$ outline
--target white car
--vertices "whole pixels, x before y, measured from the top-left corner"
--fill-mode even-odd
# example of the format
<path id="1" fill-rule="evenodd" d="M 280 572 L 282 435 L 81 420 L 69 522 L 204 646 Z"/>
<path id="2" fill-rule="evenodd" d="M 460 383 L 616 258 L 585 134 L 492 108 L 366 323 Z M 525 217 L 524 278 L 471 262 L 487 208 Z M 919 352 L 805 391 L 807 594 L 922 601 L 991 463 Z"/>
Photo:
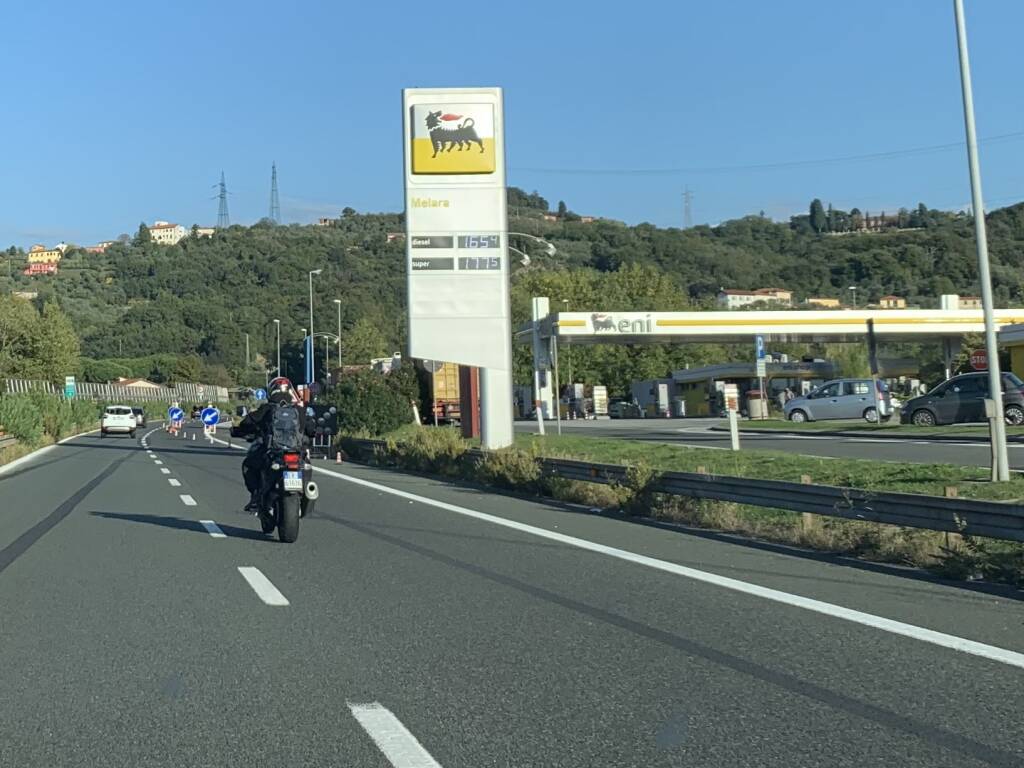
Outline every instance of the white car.
<path id="1" fill-rule="evenodd" d="M 112 405 L 106 407 L 101 418 L 101 436 L 120 433 L 134 437 L 137 426 L 137 418 L 130 406 Z"/>

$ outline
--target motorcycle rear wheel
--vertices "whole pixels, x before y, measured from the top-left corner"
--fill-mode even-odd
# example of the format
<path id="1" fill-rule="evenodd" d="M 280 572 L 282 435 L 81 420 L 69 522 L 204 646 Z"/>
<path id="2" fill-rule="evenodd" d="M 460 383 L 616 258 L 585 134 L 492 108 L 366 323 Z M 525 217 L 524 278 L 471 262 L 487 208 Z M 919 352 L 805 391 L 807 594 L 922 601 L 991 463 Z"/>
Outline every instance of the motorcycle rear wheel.
<path id="1" fill-rule="evenodd" d="M 278 498 L 278 532 L 279 540 L 284 543 L 292 543 L 297 540 L 299 531 L 300 509 L 301 496 L 297 494 L 288 494 Z"/>

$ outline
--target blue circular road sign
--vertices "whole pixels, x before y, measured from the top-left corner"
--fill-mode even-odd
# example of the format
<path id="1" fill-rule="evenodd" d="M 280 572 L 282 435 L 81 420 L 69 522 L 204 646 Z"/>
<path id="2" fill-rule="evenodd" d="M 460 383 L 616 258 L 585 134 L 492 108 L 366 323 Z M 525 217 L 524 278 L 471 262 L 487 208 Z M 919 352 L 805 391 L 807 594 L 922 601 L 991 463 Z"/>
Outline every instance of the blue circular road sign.
<path id="1" fill-rule="evenodd" d="M 267 396 L 266 389 L 260 388 L 255 391 L 254 395 L 256 400 L 266 400 Z"/>
<path id="2" fill-rule="evenodd" d="M 219 421 L 219 412 L 218 408 L 208 407 L 201 411 L 201 419 L 206 426 L 215 426 Z"/>
<path id="3" fill-rule="evenodd" d="M 173 407 L 168 410 L 168 416 L 171 421 L 175 422 L 184 420 L 184 412 L 181 408 Z"/>

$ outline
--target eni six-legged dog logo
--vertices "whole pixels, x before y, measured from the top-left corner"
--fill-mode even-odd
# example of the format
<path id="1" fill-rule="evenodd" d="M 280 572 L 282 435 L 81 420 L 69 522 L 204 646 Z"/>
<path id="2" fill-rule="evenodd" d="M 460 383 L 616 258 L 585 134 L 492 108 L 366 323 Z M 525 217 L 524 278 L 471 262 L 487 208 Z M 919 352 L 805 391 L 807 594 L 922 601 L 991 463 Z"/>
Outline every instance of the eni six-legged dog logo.
<path id="1" fill-rule="evenodd" d="M 412 170 L 414 174 L 480 174 L 493 173 L 495 169 L 494 121 L 493 107 L 488 104 L 449 104 L 440 106 L 422 104 L 412 106 Z"/>

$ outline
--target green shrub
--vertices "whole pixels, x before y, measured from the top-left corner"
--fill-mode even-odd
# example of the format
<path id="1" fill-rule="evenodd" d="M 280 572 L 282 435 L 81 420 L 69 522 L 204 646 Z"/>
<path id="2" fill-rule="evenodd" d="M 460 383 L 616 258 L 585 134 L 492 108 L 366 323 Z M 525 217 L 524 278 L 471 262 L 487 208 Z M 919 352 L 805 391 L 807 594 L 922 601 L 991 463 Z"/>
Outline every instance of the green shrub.
<path id="1" fill-rule="evenodd" d="M 513 448 L 505 448 L 500 450 L 487 452 L 477 464 L 477 477 L 487 484 L 506 489 L 529 492 L 538 492 L 541 470 L 537 457 L 527 452 Z"/>
<path id="2" fill-rule="evenodd" d="M 12 436 L 21 442 L 31 445 L 38 443 L 43 435 L 43 428 L 42 415 L 30 397 L 26 395 L 0 396 L 0 430 Z"/>
<path id="3" fill-rule="evenodd" d="M 74 420 L 72 406 L 66 401 L 53 395 L 37 391 L 29 394 L 28 396 L 40 414 L 44 433 L 58 440 L 71 432 L 74 426 Z"/>
<path id="4" fill-rule="evenodd" d="M 324 402 L 337 407 L 339 433 L 350 434 L 362 431 L 375 435 L 386 434 L 412 421 L 412 404 L 415 394 L 411 394 L 408 376 L 399 372 L 384 375 L 373 371 L 361 371 L 344 376 L 327 396 Z"/>
<path id="5" fill-rule="evenodd" d="M 462 474 L 464 455 L 469 447 L 456 429 L 424 427 L 420 429 L 414 429 L 400 444 L 388 439 L 387 454 L 399 462 L 401 466 L 418 471 L 434 473 L 449 476 L 458 476 Z"/>

